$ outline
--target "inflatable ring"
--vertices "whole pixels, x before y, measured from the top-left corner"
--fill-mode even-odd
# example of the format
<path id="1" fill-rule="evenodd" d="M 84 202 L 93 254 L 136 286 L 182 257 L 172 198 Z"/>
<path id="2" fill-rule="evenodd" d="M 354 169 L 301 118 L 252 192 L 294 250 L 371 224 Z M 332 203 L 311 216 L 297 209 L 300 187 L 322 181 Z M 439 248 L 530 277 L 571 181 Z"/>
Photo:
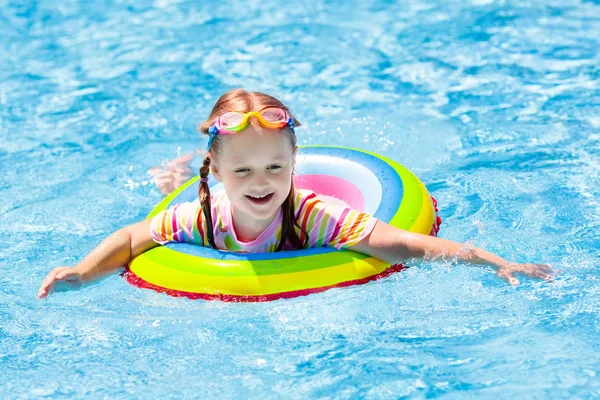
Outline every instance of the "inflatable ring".
<path id="1" fill-rule="evenodd" d="M 302 250 L 255 254 L 226 252 L 187 243 L 168 243 L 145 252 L 132 261 L 124 275 L 130 283 L 174 296 L 183 296 L 193 299 L 217 299 L 225 301 L 265 301 L 300 296 L 333 288 L 365 283 L 404 269 L 404 265 L 393 265 L 361 253 L 330 248 L 315 248 Z M 370 152 L 340 147 L 301 147 L 298 152 L 294 180 L 296 187 L 312 190 L 321 196 L 330 197 L 332 201 L 340 201 L 357 210 L 365 212 L 396 227 L 425 234 L 436 234 L 439 223 L 434 202 L 419 179 L 403 166 L 389 159 Z M 151 211 L 149 219 L 172 205 L 197 199 L 197 176 L 168 196 Z M 222 185 L 211 176 L 209 182 L 211 193 L 222 189 Z"/>

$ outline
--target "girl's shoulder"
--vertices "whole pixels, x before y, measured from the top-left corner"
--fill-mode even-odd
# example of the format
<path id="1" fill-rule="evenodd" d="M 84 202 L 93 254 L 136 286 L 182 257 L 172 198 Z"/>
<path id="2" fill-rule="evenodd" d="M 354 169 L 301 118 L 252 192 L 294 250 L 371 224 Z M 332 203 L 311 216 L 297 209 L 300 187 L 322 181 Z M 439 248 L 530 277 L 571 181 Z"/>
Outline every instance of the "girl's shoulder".
<path id="1" fill-rule="evenodd" d="M 317 209 L 333 207 L 334 208 L 348 208 L 348 205 L 343 201 L 335 197 L 314 193 L 316 192 L 306 189 L 295 189 L 294 207 L 297 212 L 308 208 L 311 209 L 316 207 Z"/>
<path id="2" fill-rule="evenodd" d="M 218 203 L 227 202 L 229 201 L 226 195 L 225 190 L 219 190 L 219 191 L 212 193 L 211 191 L 211 202 L 213 206 Z"/>
<path id="3" fill-rule="evenodd" d="M 306 189 L 298 189 L 295 191 L 294 206 L 295 214 L 297 219 L 305 221 L 314 220 L 315 218 L 322 219 L 323 217 L 332 213 L 338 213 L 347 207 L 347 205 L 338 199 L 328 196 L 322 195 Z"/>
<path id="4" fill-rule="evenodd" d="M 304 208 L 309 204 L 315 202 L 321 201 L 316 193 L 310 190 L 304 189 L 295 189 L 294 200 L 294 210 L 298 211 L 303 208 Z"/>

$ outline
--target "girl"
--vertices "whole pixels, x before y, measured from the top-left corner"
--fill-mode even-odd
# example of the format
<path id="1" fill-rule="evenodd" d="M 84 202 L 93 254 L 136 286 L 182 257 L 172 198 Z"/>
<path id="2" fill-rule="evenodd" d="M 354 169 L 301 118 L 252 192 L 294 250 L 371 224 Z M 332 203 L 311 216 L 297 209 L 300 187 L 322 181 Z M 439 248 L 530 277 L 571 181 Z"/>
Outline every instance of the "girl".
<path id="1" fill-rule="evenodd" d="M 365 214 L 337 205 L 329 205 L 319 200 L 313 192 L 294 189 L 292 179 L 297 149 L 294 127 L 300 125 L 284 104 L 269 95 L 237 89 L 225 94 L 218 99 L 207 121 L 200 125 L 200 130 L 209 136 L 208 154 L 200 170 L 199 202 L 180 204 L 162 212 L 152 219 L 145 220 L 119 230 L 108 237 L 75 267 L 57 267 L 47 275 L 40 287 L 37 297 L 42 298 L 55 290 L 74 289 L 116 270 L 127 264 L 138 255 L 158 245 L 173 241 L 186 241 L 223 250 L 254 252 L 276 251 L 321 246 L 350 249 L 393 263 L 416 257 L 455 259 L 465 262 L 492 266 L 500 277 L 515 285 L 519 283 L 514 273 L 551 281 L 553 272 L 548 265 L 512 263 L 486 251 L 443 239 L 400 230 Z M 211 196 L 208 186 L 209 168 L 218 181 L 222 182 L 225 190 Z"/>

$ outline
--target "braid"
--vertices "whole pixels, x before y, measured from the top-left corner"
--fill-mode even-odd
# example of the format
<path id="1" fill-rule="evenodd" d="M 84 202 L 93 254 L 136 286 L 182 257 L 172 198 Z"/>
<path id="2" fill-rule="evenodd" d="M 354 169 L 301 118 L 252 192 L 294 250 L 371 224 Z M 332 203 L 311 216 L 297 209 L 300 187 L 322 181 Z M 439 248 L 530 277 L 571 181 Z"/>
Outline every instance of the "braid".
<path id="1" fill-rule="evenodd" d="M 217 249 L 214 241 L 211 202 L 210 190 L 207 182 L 203 180 L 207 180 L 210 169 L 210 163 L 211 159 L 208 155 L 204 160 L 202 166 L 199 170 L 200 178 L 198 193 L 200 203 L 205 219 L 207 226 L 208 241 L 210 246 L 214 249 Z M 199 229 L 202 229 L 200 224 L 198 223 Z"/>
<path id="2" fill-rule="evenodd" d="M 282 228 L 280 241 L 276 250 L 277 251 L 282 251 L 286 242 L 292 245 L 294 250 L 302 249 L 306 247 L 308 240 L 308 234 L 298 223 L 295 216 L 294 201 L 295 190 L 293 182 L 292 182 L 288 196 L 282 205 L 283 210 L 282 221 Z M 301 234 L 299 237 L 294 227 L 299 229 Z"/>

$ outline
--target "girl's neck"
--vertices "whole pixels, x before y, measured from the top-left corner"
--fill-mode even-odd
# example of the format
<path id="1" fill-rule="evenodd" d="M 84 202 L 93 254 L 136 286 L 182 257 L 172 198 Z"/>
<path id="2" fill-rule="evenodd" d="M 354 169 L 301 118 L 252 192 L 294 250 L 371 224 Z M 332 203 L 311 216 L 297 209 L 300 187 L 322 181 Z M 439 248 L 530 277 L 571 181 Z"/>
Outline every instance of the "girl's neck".
<path id="1" fill-rule="evenodd" d="M 245 242 L 250 242 L 256 240 L 261 233 L 265 231 L 278 215 L 279 210 L 266 220 L 259 220 L 252 218 L 244 213 L 237 210 L 232 206 L 232 221 L 234 230 L 238 240 Z"/>

